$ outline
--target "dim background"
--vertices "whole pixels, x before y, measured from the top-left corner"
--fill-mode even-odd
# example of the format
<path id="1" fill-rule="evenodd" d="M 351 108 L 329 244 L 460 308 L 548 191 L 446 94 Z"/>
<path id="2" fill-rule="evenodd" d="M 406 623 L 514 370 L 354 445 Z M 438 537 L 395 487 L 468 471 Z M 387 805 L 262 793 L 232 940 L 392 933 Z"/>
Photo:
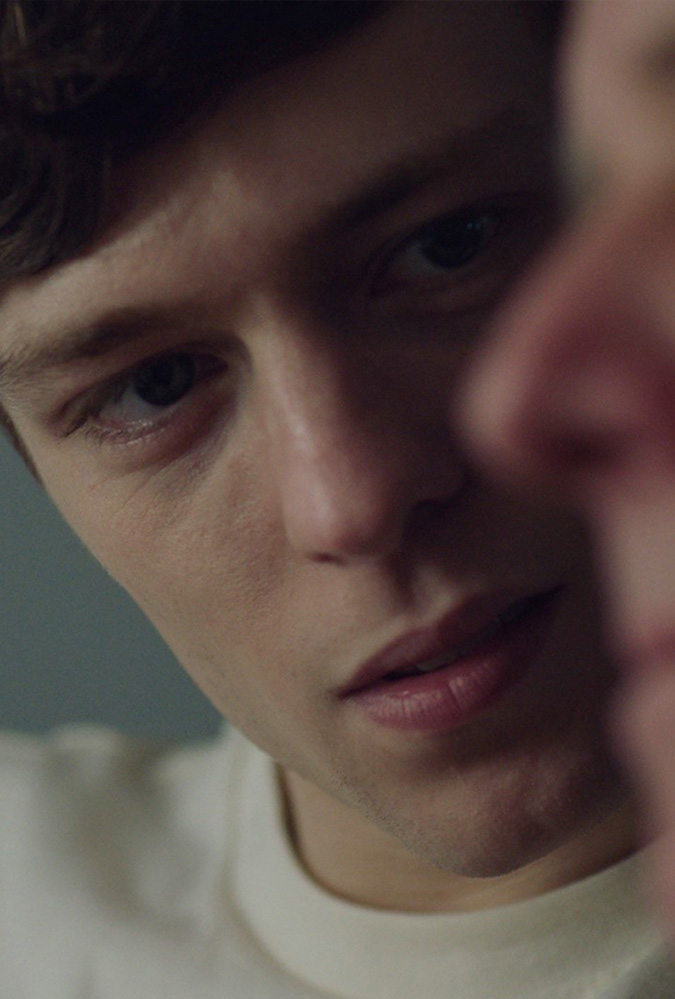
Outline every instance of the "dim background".
<path id="1" fill-rule="evenodd" d="M 0 727 L 40 733 L 70 722 L 106 723 L 132 735 L 189 739 L 211 734 L 219 727 L 220 717 L 180 668 L 170 651 L 124 592 L 102 570 L 67 527 L 4 438 L 0 434 L 0 564 L 3 572 L 0 608 Z"/>

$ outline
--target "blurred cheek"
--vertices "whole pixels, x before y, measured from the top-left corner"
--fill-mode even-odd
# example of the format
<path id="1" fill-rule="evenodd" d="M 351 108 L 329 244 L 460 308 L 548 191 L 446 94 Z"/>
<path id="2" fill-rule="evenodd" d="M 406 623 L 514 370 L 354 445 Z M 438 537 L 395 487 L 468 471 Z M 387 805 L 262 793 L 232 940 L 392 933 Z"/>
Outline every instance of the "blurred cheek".
<path id="1" fill-rule="evenodd" d="M 592 157 L 603 182 L 649 182 L 664 177 L 664 171 L 671 171 L 675 158 L 675 109 L 673 100 L 671 59 L 668 46 L 675 37 L 675 6 L 671 0 L 623 0 L 620 4 L 586 0 L 576 5 L 561 59 L 561 77 L 565 127 L 573 145 Z"/>
<path id="2" fill-rule="evenodd" d="M 623 490 L 610 483 L 605 493 L 600 489 L 588 505 L 587 511 L 605 597 L 609 636 L 615 654 L 632 669 L 644 669 L 650 666 L 638 652 L 660 636 L 675 636 L 675 471 L 670 477 L 660 474 L 649 480 L 627 482 Z M 672 657 L 675 663 L 675 644 Z"/>
<path id="3" fill-rule="evenodd" d="M 118 478 L 90 473 L 88 467 L 66 474 L 65 463 L 50 460 L 47 454 L 41 464 L 47 487 L 68 522 L 109 574 L 130 594 L 182 660 L 192 658 L 198 646 L 200 655 L 210 656 L 226 635 L 229 649 L 246 648 L 256 640 L 262 641 L 267 633 L 260 623 L 269 620 L 277 609 L 274 600 L 279 587 L 279 561 L 278 540 L 259 490 L 255 502 L 250 499 L 246 476 L 241 468 L 224 483 L 210 484 L 206 476 L 185 476 L 191 487 L 176 488 L 173 473 Z"/>
<path id="4" fill-rule="evenodd" d="M 646 879 L 647 890 L 651 900 L 670 927 L 675 926 L 675 765 L 675 727 L 672 722 L 675 712 L 675 654 L 669 666 L 655 674 L 626 677 L 612 715 L 615 743 L 635 784 L 640 801 L 643 826 L 642 831 L 644 842 L 648 843 Z"/>

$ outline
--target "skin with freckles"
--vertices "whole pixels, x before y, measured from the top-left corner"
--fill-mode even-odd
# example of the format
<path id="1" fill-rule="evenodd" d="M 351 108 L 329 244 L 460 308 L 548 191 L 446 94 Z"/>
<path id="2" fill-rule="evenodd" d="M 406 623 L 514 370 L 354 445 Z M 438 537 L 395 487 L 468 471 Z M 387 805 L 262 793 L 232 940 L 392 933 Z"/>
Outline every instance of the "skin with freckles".
<path id="1" fill-rule="evenodd" d="M 113 212 L 93 245 L 72 261 L 9 288 L 2 302 L 0 394 L 51 495 L 85 543 L 146 611 L 189 672 L 226 717 L 279 761 L 295 845 L 311 874 L 338 893 L 366 904 L 422 910 L 476 907 L 536 894 L 605 866 L 634 846 L 629 802 L 604 738 L 602 720 L 615 675 L 599 646 L 595 594 L 583 533 L 576 520 L 500 494 L 468 464 L 448 415 L 448 402 L 499 301 L 549 231 L 554 214 L 549 169 L 548 50 L 523 4 L 397 4 L 345 41 L 243 84 L 216 113 L 117 173 Z M 485 594 L 534 595 L 554 589 L 560 596 L 524 675 L 461 724 L 425 731 L 387 728 L 340 693 L 367 661 L 404 635 L 427 628 Z"/>
<path id="2" fill-rule="evenodd" d="M 653 841 L 652 891 L 675 936 L 675 7 L 667 0 L 626 0 L 612 4 L 589 0 L 576 6 L 562 60 L 563 126 L 570 192 L 578 207 L 566 229 L 498 322 L 494 337 L 467 389 L 464 421 L 474 454 L 505 482 L 569 501 L 589 524 L 608 598 L 607 635 L 617 661 L 624 665 L 623 683 L 612 723 L 617 742 L 634 774 L 645 808 L 644 835 Z"/>

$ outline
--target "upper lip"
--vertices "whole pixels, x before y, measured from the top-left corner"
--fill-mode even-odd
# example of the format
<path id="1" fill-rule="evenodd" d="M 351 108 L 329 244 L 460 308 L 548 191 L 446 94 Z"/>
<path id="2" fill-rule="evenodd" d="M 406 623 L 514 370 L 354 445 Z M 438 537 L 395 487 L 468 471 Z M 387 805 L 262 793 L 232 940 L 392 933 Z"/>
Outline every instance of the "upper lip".
<path id="1" fill-rule="evenodd" d="M 389 643 L 385 647 L 361 664 L 351 678 L 339 691 L 339 696 L 344 697 L 368 687 L 395 671 L 412 669 L 439 655 L 447 653 L 448 657 L 476 636 L 493 621 L 520 602 L 557 590 L 556 585 L 533 591 L 499 591 L 475 596 L 467 600 L 431 624 L 410 630 Z"/>

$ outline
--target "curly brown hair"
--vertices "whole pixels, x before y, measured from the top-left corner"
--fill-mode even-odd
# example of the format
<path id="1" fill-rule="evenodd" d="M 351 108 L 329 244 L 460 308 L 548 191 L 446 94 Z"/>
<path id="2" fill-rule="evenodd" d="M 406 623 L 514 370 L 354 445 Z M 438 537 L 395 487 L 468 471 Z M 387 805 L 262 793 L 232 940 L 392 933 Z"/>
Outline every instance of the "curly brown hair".
<path id="1" fill-rule="evenodd" d="M 71 258 L 87 247 L 105 210 L 111 170 L 201 111 L 217 106 L 237 84 L 254 75 L 333 41 L 389 7 L 394 0 L 73 0 L 0 0 L 0 284 L 38 272 Z M 514 0 L 552 43 L 557 34 L 563 3 L 559 0 Z M 32 461 L 1 404 L 0 425 L 37 476 Z"/>
<path id="2" fill-rule="evenodd" d="M 331 40 L 387 4 L 372 2 L 298 0 L 274 2 L 182 0 L 1 0 L 0 5 L 0 281 L 38 272 L 73 256 L 90 239 L 102 211 L 110 168 L 158 138 L 211 102 L 220 99 L 241 80 Z"/>

